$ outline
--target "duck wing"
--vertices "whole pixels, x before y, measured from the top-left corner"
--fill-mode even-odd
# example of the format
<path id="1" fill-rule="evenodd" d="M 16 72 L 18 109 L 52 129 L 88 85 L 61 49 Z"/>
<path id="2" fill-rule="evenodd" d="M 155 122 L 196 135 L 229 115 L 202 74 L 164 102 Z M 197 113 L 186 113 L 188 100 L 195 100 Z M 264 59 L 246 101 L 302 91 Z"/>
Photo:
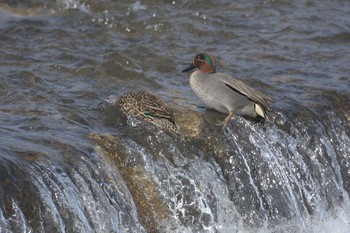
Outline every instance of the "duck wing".
<path id="1" fill-rule="evenodd" d="M 156 95 L 151 92 L 144 90 L 137 90 L 125 93 L 118 99 L 117 103 L 121 108 L 125 115 L 134 115 L 132 116 L 143 115 L 144 117 L 157 118 L 164 118 L 169 120 L 175 122 L 173 113 L 169 107 Z"/>
<path id="2" fill-rule="evenodd" d="M 140 97 L 139 103 L 140 105 L 140 110 L 147 116 L 151 117 L 164 118 L 174 122 L 174 116 L 171 110 L 166 104 L 166 103 L 161 100 L 158 96 L 150 92 L 146 91 L 142 91 L 143 93 Z"/>
<path id="3" fill-rule="evenodd" d="M 221 77 L 226 86 L 230 88 L 232 90 L 241 94 L 245 96 L 249 99 L 263 106 L 265 109 L 270 110 L 268 106 L 267 101 L 273 101 L 271 98 L 255 90 L 247 85 L 241 80 L 240 80 L 228 75 L 220 74 Z"/>

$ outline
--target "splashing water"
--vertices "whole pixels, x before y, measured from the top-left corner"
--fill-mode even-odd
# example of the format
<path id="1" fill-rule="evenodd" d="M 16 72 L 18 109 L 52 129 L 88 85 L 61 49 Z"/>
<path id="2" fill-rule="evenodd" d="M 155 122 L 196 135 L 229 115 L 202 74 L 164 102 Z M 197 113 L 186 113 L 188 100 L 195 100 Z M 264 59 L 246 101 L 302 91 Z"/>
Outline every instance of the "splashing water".
<path id="1" fill-rule="evenodd" d="M 59 8 L 64 10 L 73 9 L 77 9 L 83 12 L 89 12 L 90 10 L 90 9 L 89 5 L 85 3 L 81 3 L 80 0 L 57 0 L 57 4 Z"/>

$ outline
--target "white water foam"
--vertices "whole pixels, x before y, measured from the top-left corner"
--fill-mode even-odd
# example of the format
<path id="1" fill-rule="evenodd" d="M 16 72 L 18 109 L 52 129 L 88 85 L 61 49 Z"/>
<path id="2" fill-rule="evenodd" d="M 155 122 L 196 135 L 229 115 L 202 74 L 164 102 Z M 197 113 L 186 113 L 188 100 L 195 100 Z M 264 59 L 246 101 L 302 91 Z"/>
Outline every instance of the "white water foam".
<path id="1" fill-rule="evenodd" d="M 57 0 L 57 3 L 58 7 L 64 10 L 71 9 L 77 9 L 84 12 L 90 12 L 90 8 L 88 4 L 84 3 L 82 3 L 78 0 Z"/>

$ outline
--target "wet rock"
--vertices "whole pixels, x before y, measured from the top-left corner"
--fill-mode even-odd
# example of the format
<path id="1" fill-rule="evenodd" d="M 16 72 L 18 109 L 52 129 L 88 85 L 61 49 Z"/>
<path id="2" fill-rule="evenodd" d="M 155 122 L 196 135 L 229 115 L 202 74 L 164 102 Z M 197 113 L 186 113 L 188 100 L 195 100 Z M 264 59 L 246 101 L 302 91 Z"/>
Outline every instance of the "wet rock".
<path id="1" fill-rule="evenodd" d="M 192 138 L 198 138 L 201 134 L 203 123 L 202 119 L 199 113 L 192 110 L 188 110 L 182 111 L 179 110 L 174 112 L 175 117 L 181 131 L 185 137 Z"/>
<path id="2" fill-rule="evenodd" d="M 91 134 L 90 138 L 98 144 L 97 152 L 115 166 L 122 176 L 126 183 L 132 195 L 137 208 L 140 219 L 141 222 L 148 232 L 158 232 L 158 223 L 169 216 L 170 214 L 166 204 L 163 200 L 159 192 L 162 189 L 156 184 L 152 178 L 152 174 L 147 170 L 141 158 L 137 158 L 135 154 L 130 156 L 130 149 L 126 147 L 118 137 L 111 135 L 103 135 Z"/>

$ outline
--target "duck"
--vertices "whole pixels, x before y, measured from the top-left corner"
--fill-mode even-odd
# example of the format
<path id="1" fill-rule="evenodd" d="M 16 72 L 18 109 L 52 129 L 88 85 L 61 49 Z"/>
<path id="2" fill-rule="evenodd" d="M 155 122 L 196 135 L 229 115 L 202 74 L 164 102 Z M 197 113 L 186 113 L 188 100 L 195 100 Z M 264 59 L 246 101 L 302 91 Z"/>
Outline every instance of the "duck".
<path id="1" fill-rule="evenodd" d="M 207 53 L 200 53 L 195 56 L 191 64 L 181 72 L 187 72 L 196 69 L 190 76 L 189 81 L 190 87 L 199 98 L 207 107 L 228 115 L 220 125 L 226 126 L 226 125 L 233 115 L 238 115 L 251 117 L 256 119 L 261 118 L 271 122 L 268 114 L 272 111 L 268 106 L 267 101 L 273 101 L 271 98 L 257 91 L 250 87 L 241 80 L 225 73 L 216 73 L 216 65 L 213 57 Z"/>
<path id="2" fill-rule="evenodd" d="M 176 122 L 173 111 L 168 107 L 168 105 L 155 94 L 149 91 L 143 90 L 135 90 L 133 91 L 124 93 L 117 99 L 116 103 L 119 107 L 123 114 L 127 116 L 127 117 L 132 116 L 140 117 L 162 129 L 178 134 L 179 130 L 178 124 Z"/>

